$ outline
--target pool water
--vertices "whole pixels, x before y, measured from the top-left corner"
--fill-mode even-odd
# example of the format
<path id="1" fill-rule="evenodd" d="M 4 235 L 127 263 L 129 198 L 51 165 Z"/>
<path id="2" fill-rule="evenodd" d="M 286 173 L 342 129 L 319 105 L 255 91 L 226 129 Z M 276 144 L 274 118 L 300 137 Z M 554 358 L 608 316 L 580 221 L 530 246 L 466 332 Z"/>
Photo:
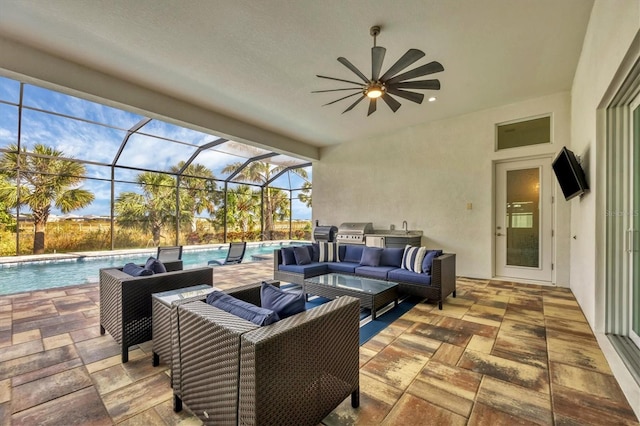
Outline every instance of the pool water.
<path id="1" fill-rule="evenodd" d="M 0 295 L 4 295 L 22 292 L 97 282 L 99 281 L 99 269 L 110 267 L 120 267 L 129 262 L 144 264 L 151 254 L 147 253 L 143 254 L 137 253 L 129 255 L 90 257 L 50 261 L 12 263 L 8 265 L 0 265 Z M 228 245 L 218 249 L 206 249 L 184 250 L 182 257 L 184 269 L 206 266 L 208 261 L 213 260 L 224 261 L 228 250 Z M 300 243 L 281 242 L 276 243 L 267 243 L 247 244 L 247 248 L 243 259 L 243 263 L 251 262 L 254 255 L 264 255 L 273 254 L 273 250 L 283 246 L 292 245 Z"/>

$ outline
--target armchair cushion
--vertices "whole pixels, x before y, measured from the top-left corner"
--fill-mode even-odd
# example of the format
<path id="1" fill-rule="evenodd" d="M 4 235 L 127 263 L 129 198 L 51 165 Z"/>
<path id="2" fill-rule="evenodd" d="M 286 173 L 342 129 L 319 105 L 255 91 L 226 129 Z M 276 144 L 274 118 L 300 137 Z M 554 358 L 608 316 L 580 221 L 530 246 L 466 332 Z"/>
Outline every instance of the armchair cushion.
<path id="1" fill-rule="evenodd" d="M 294 247 L 293 250 L 295 259 L 295 263 L 298 265 L 303 265 L 310 264 L 311 262 L 311 257 L 308 249 L 304 246 L 300 246 L 298 247 Z"/>
<path id="2" fill-rule="evenodd" d="M 287 265 L 296 264 L 296 260 L 293 247 L 287 247 L 281 249 L 283 265 Z"/>
<path id="3" fill-rule="evenodd" d="M 279 320 L 278 314 L 272 310 L 256 306 L 219 291 L 214 291 L 205 298 L 207 303 L 217 308 L 237 316 L 260 326 L 272 324 Z"/>
<path id="4" fill-rule="evenodd" d="M 168 271 L 167 270 L 164 264 L 159 260 L 153 257 L 149 257 L 145 264 L 144 269 L 150 270 L 154 273 L 165 273 Z"/>
<path id="5" fill-rule="evenodd" d="M 304 293 L 300 292 L 290 292 L 284 291 L 266 282 L 262 282 L 261 289 L 261 307 L 275 311 L 280 319 L 283 319 L 301 312 L 305 310 L 305 300 Z"/>
<path id="6" fill-rule="evenodd" d="M 122 270 L 125 273 L 132 276 L 147 276 L 155 274 L 152 270 L 148 270 L 141 266 L 139 266 L 133 263 L 128 263 L 126 264 L 125 264 Z"/>

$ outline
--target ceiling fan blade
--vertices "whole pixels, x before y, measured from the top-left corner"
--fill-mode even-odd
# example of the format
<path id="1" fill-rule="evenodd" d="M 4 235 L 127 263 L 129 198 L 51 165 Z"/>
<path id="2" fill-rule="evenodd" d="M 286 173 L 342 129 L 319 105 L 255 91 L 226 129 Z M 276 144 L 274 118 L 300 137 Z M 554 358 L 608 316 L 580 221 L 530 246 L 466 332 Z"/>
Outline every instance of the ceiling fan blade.
<path id="1" fill-rule="evenodd" d="M 387 90 L 388 93 L 398 96 L 416 103 L 421 104 L 424 98 L 424 95 L 420 93 L 410 92 L 398 89 L 394 86 L 395 87 L 388 87 Z"/>
<path id="2" fill-rule="evenodd" d="M 386 51 L 385 47 L 372 47 L 371 51 L 372 55 L 372 80 L 377 81 L 379 77 L 385 55 Z"/>
<path id="3" fill-rule="evenodd" d="M 348 68 L 363 80 L 365 83 L 369 83 L 369 79 L 359 70 L 350 62 L 345 58 L 344 57 L 340 57 L 339 56 L 338 61 Z"/>
<path id="4" fill-rule="evenodd" d="M 367 115 L 368 116 L 375 112 L 376 110 L 376 108 L 377 98 L 372 98 L 371 97 Z"/>
<path id="5" fill-rule="evenodd" d="M 324 106 L 330 105 L 340 101 L 347 98 L 357 95 L 359 93 L 355 93 L 348 95 L 333 101 L 323 105 Z"/>
<path id="6" fill-rule="evenodd" d="M 391 109 L 394 113 L 400 108 L 401 104 L 395 99 L 385 92 L 382 96 L 383 99 L 386 103 Z"/>
<path id="7" fill-rule="evenodd" d="M 438 62 L 434 61 L 419 67 L 407 72 L 396 76 L 390 79 L 385 82 L 387 84 L 391 84 L 402 81 L 417 77 L 425 76 L 426 75 L 439 72 L 444 71 L 443 66 Z"/>
<path id="8" fill-rule="evenodd" d="M 338 91 L 357 90 L 363 90 L 360 88 L 340 88 L 342 89 L 338 89 L 320 90 L 313 91 L 310 93 L 317 93 L 332 92 Z"/>
<path id="9" fill-rule="evenodd" d="M 429 80 L 423 80 L 404 82 L 398 82 L 391 85 L 397 88 L 418 89 L 423 89 L 440 90 L 440 84 L 439 80 L 435 79 Z"/>
<path id="10" fill-rule="evenodd" d="M 354 84 L 358 85 L 363 86 L 363 84 L 359 82 L 356 82 L 342 79 L 325 76 L 321 75 L 317 75 L 317 77 L 325 79 L 333 80 L 343 82 Z"/>
<path id="11" fill-rule="evenodd" d="M 365 98 L 365 95 L 363 95 L 357 100 L 342 113 L 343 114 L 351 110 L 352 109 Z"/>
<path id="12" fill-rule="evenodd" d="M 387 70 L 381 78 L 383 81 L 394 76 L 396 74 L 412 64 L 424 56 L 425 56 L 425 53 L 417 49 L 409 49 L 402 57 Z"/>

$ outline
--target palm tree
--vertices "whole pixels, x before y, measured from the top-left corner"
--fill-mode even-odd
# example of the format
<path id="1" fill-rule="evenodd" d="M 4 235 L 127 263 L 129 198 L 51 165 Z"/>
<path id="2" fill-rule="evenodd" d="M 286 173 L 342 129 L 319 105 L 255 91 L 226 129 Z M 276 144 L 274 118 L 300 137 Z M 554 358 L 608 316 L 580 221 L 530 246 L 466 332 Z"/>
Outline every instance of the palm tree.
<path id="1" fill-rule="evenodd" d="M 312 206 L 312 187 L 311 182 L 307 181 L 305 181 L 301 189 L 301 191 L 298 195 L 298 199 L 303 203 L 305 204 L 307 208 L 311 208 Z"/>
<path id="2" fill-rule="evenodd" d="M 7 147 L 8 151 L 4 153 L 0 162 L 0 168 L 6 178 L 0 189 L 0 200 L 12 209 L 22 206 L 28 206 L 31 210 L 35 229 L 33 249 L 33 254 L 43 254 L 45 249 L 45 239 L 46 225 L 53 206 L 65 213 L 88 206 L 92 203 L 95 197 L 92 193 L 79 187 L 85 178 L 86 169 L 84 165 L 65 156 L 63 152 L 41 144 L 35 144 L 31 153 L 24 147 L 19 150 L 16 144 Z"/>
<path id="3" fill-rule="evenodd" d="M 272 168 L 271 164 L 264 162 L 256 161 L 251 163 L 236 176 L 236 179 L 258 184 L 262 186 L 266 184 L 271 178 L 286 168 L 286 166 L 277 166 Z M 271 241 L 273 234 L 273 223 L 274 215 L 273 204 L 270 197 L 274 190 L 268 186 L 264 188 L 264 213 L 263 217 L 264 227 L 264 233 Z M 228 165 L 221 172 L 225 174 L 229 174 L 234 172 L 241 167 L 243 163 L 237 162 Z M 301 168 L 290 170 L 306 180 L 307 177 L 307 171 Z"/>
<path id="4" fill-rule="evenodd" d="M 246 185 L 240 185 L 234 190 L 227 193 L 227 228 L 240 230 L 244 234 L 253 230 L 259 220 L 259 207 L 255 201 L 256 198 L 259 197 L 259 192 L 252 190 L 250 186 Z M 222 215 L 225 210 L 219 210 Z"/>
<path id="5" fill-rule="evenodd" d="M 114 207 L 117 214 L 117 223 L 123 227 L 141 229 L 146 232 L 151 232 L 153 241 L 156 245 L 160 243 L 161 231 L 167 225 L 175 224 L 176 210 L 176 199 L 175 195 L 176 185 L 175 180 L 171 175 L 153 172 L 142 172 L 136 178 L 136 183 L 142 187 L 142 193 L 130 192 L 121 193 L 116 200 Z M 185 219 L 182 213 L 180 219 Z"/>
<path id="6" fill-rule="evenodd" d="M 191 226 L 191 231 L 195 233 L 197 216 L 206 210 L 210 215 L 214 213 L 216 205 L 219 201 L 220 195 L 217 190 L 217 186 L 214 180 L 214 175 L 212 171 L 202 164 L 194 163 L 185 168 L 180 179 L 181 196 L 180 200 L 182 209 L 190 211 L 192 215 Z M 175 173 L 181 170 L 185 163 L 182 161 L 177 164 L 170 169 Z"/>

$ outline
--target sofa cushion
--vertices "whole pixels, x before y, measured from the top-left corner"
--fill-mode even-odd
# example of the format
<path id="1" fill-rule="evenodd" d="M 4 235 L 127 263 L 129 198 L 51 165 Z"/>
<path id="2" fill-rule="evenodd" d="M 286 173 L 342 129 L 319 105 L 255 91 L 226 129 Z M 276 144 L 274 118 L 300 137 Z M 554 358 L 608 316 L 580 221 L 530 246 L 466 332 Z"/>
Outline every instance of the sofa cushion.
<path id="1" fill-rule="evenodd" d="M 304 274 L 305 277 L 314 276 L 324 274 L 328 272 L 327 263 L 318 263 L 314 262 L 306 265 L 279 265 L 278 269 L 282 271 Z"/>
<path id="2" fill-rule="evenodd" d="M 154 257 L 149 257 L 145 264 L 144 269 L 150 270 L 154 273 L 163 273 L 167 272 L 167 270 L 164 264 L 160 261 Z"/>
<path id="3" fill-rule="evenodd" d="M 225 293 L 218 291 L 214 291 L 206 297 L 206 302 L 211 305 L 226 312 L 230 313 L 260 326 L 271 324 L 279 320 L 277 313 L 272 310 L 256 306 L 250 303 L 243 301 Z"/>
<path id="4" fill-rule="evenodd" d="M 125 273 L 132 276 L 149 276 L 154 274 L 155 273 L 151 270 L 145 269 L 144 267 L 137 265 L 134 263 L 129 263 L 125 264 L 122 270 Z"/>
<path id="5" fill-rule="evenodd" d="M 361 258 L 359 261 L 360 265 L 376 267 L 380 265 L 380 260 L 383 249 L 374 247 L 364 247 Z"/>
<path id="6" fill-rule="evenodd" d="M 298 246 L 300 247 L 294 247 L 293 252 L 294 250 L 295 263 L 298 265 L 303 265 L 310 264 L 311 262 L 311 257 L 307 248 L 308 247 L 302 246 Z"/>
<path id="7" fill-rule="evenodd" d="M 379 266 L 375 267 L 369 266 L 360 266 L 355 269 L 355 274 L 371 278 L 380 279 L 386 280 L 387 278 L 388 272 L 392 270 L 397 269 L 395 266 Z"/>
<path id="8" fill-rule="evenodd" d="M 294 251 L 294 247 L 287 247 L 281 249 L 282 259 L 282 264 L 287 265 L 296 264 L 296 261 Z"/>
<path id="9" fill-rule="evenodd" d="M 344 245 L 344 254 L 342 254 L 341 261 L 355 263 L 360 263 L 363 253 L 365 246 L 359 245 Z M 342 245 L 340 248 L 342 249 Z"/>
<path id="10" fill-rule="evenodd" d="M 404 282 L 419 284 L 430 285 L 431 283 L 431 275 L 427 274 L 419 273 L 412 272 L 408 270 L 400 268 L 398 268 L 388 272 L 387 279 L 391 281 Z"/>
<path id="11" fill-rule="evenodd" d="M 301 312 L 305 310 L 305 296 L 303 292 L 299 291 L 285 291 L 266 282 L 262 282 L 261 289 L 261 307 L 275 311 L 280 319 L 283 319 Z"/>
<path id="12" fill-rule="evenodd" d="M 424 258 L 426 254 L 426 247 L 413 247 L 408 244 L 405 248 L 401 268 L 418 273 L 422 273 L 422 263 Z"/>
<path id="13" fill-rule="evenodd" d="M 319 242 L 319 262 L 339 262 L 338 253 L 338 244 L 329 242 Z"/>
<path id="14" fill-rule="evenodd" d="M 362 266 L 358 263 L 346 262 L 330 262 L 326 264 L 329 272 L 336 272 L 349 273 L 353 274 L 358 266 Z"/>
<path id="15" fill-rule="evenodd" d="M 402 264 L 402 260 L 405 248 L 384 248 L 381 255 L 380 261 L 380 265 L 385 266 L 394 266 L 400 268 Z"/>
<path id="16" fill-rule="evenodd" d="M 431 273 L 432 263 L 434 258 L 438 257 L 443 254 L 443 250 L 427 250 L 426 254 L 422 263 L 422 272 L 425 273 L 429 274 Z"/>

